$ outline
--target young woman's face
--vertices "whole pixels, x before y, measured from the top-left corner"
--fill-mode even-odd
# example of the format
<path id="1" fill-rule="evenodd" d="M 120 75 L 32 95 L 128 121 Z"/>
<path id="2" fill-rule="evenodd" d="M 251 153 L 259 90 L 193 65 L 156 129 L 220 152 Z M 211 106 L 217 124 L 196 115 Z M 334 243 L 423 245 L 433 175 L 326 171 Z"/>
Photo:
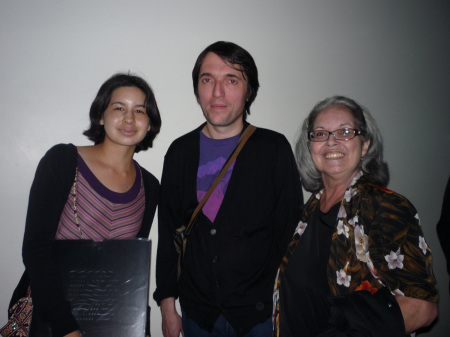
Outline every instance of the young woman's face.
<path id="1" fill-rule="evenodd" d="M 113 91 L 109 104 L 104 113 L 100 123 L 105 129 L 105 138 L 104 142 L 110 142 L 124 146 L 135 146 L 142 141 L 151 127 L 149 121 L 145 105 L 145 95 L 138 87 L 120 87 Z"/>

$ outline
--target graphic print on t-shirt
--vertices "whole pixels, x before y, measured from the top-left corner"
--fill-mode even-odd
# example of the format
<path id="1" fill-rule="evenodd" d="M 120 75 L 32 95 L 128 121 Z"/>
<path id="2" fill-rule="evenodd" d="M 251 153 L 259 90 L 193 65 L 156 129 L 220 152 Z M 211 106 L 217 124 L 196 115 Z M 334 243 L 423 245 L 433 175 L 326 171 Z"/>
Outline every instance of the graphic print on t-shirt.
<path id="1" fill-rule="evenodd" d="M 199 166 L 197 178 L 197 198 L 200 202 L 207 192 L 215 179 L 219 174 L 227 159 L 219 156 L 215 161 L 209 162 L 203 165 Z M 230 168 L 214 190 L 206 203 L 203 207 L 203 213 L 209 218 L 211 222 L 214 222 L 216 216 L 223 200 L 231 175 L 234 165 L 234 161 Z"/>
<path id="2" fill-rule="evenodd" d="M 197 199 L 200 202 L 209 189 L 220 172 L 226 161 L 233 151 L 237 144 L 239 139 L 239 134 L 230 138 L 220 139 L 215 139 L 209 138 L 200 131 L 200 152 L 199 165 L 197 173 Z M 233 162 L 229 169 L 217 186 L 202 209 L 203 213 L 209 218 L 211 222 L 214 222 L 224 197 L 232 172 L 235 163 Z"/>

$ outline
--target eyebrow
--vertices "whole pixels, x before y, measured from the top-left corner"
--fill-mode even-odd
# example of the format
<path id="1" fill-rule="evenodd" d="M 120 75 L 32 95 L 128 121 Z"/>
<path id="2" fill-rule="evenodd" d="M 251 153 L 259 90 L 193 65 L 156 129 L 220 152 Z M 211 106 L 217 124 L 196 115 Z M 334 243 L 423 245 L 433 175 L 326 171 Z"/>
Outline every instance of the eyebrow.
<path id="1" fill-rule="evenodd" d="M 116 101 L 112 102 L 108 105 L 113 106 L 111 105 L 117 104 L 125 106 L 125 104 L 123 102 L 119 101 Z M 143 108 L 147 107 L 143 104 L 137 104 L 139 105 L 134 105 L 134 107 L 145 107 Z"/>
<path id="2" fill-rule="evenodd" d="M 115 102 L 111 102 L 110 105 L 118 104 L 121 105 L 125 105 L 125 104 L 119 101 L 113 101 Z"/>
<path id="3" fill-rule="evenodd" d="M 245 78 L 240 77 L 234 74 L 228 73 L 227 75 L 226 73 L 224 77 L 230 77 L 245 81 Z M 209 76 L 212 77 L 216 77 L 210 73 L 203 73 L 198 77 L 200 78 Z"/>
<path id="4" fill-rule="evenodd" d="M 339 128 L 353 128 L 356 126 L 353 126 L 350 122 L 346 122 L 341 124 L 340 123 Z M 315 130 L 319 128 L 323 129 L 324 130 L 326 129 L 322 126 L 319 125 L 317 126 L 312 130 Z M 340 129 L 335 129 L 338 130 Z"/>

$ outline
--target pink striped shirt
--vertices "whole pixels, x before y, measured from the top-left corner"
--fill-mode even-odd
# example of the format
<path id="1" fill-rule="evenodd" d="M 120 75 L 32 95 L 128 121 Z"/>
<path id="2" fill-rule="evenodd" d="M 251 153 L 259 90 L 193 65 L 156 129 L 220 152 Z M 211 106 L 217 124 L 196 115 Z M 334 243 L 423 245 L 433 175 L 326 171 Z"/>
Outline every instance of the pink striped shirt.
<path id="1" fill-rule="evenodd" d="M 110 190 L 99 181 L 88 167 L 82 158 L 78 155 L 78 173 L 76 191 L 77 198 L 76 203 L 79 224 L 84 238 L 96 241 L 102 241 L 108 239 L 126 239 L 135 238 L 141 226 L 145 208 L 145 194 L 142 177 L 139 165 L 135 161 L 136 174 L 136 178 L 134 183 L 130 190 L 124 193 L 118 193 Z M 55 238 L 59 240 L 75 240 L 81 238 L 75 219 L 73 207 L 74 201 L 74 189 L 73 186 L 61 216 Z"/>

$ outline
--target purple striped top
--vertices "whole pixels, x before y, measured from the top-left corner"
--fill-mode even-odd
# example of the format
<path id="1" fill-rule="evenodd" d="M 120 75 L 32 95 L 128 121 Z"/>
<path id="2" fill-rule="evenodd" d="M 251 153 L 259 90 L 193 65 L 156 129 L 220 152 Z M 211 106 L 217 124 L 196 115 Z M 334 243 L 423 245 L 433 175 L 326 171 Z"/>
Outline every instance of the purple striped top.
<path id="1" fill-rule="evenodd" d="M 136 170 L 136 178 L 132 187 L 126 193 L 118 193 L 110 190 L 101 183 L 95 176 L 83 160 L 81 156 L 78 156 L 78 174 L 76 187 L 77 205 L 77 211 L 80 227 L 84 238 L 96 241 L 102 241 L 108 239 L 126 239 L 135 238 L 140 229 L 145 209 L 145 194 L 141 171 L 139 166 L 135 161 L 134 163 Z M 81 238 L 75 219 L 73 207 L 74 200 L 73 187 L 61 215 L 55 238 L 59 240 L 75 240 Z"/>

